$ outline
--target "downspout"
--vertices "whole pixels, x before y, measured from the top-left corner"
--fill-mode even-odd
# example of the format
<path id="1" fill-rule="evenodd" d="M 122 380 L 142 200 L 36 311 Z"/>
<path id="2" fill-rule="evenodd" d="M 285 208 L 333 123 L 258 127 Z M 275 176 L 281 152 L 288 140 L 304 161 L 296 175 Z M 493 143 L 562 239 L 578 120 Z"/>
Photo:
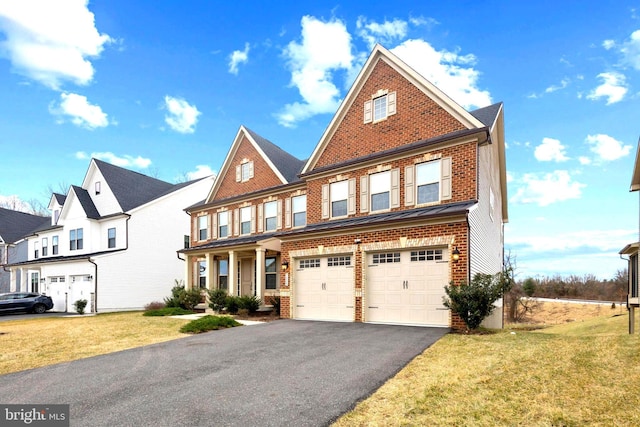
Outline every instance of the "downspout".
<path id="1" fill-rule="evenodd" d="M 94 301 L 95 305 L 94 309 L 96 314 L 99 311 L 97 310 L 98 304 L 98 267 L 96 263 L 89 257 L 87 261 L 94 265 Z"/>

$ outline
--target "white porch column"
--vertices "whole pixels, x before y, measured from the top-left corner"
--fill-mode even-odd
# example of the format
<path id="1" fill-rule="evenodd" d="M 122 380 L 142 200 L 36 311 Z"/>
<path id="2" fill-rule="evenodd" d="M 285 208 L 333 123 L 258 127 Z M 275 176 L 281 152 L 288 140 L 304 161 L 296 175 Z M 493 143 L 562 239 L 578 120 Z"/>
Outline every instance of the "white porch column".
<path id="1" fill-rule="evenodd" d="M 229 294 L 234 296 L 238 296 L 238 284 L 237 275 L 236 268 L 237 270 L 236 262 L 237 264 L 236 255 L 234 251 L 229 251 L 228 274 Z"/>
<path id="2" fill-rule="evenodd" d="M 213 289 L 215 282 L 215 264 L 214 255 L 211 253 L 207 253 L 206 256 L 206 289 Z"/>
<path id="3" fill-rule="evenodd" d="M 262 294 L 264 287 L 265 265 L 265 254 L 266 250 L 262 248 L 257 248 L 256 251 L 256 285 L 255 283 L 256 289 L 256 296 L 262 300 Z"/>
<path id="4" fill-rule="evenodd" d="M 191 256 L 187 255 L 186 254 L 185 263 L 185 289 L 189 289 L 193 288 L 193 260 Z"/>

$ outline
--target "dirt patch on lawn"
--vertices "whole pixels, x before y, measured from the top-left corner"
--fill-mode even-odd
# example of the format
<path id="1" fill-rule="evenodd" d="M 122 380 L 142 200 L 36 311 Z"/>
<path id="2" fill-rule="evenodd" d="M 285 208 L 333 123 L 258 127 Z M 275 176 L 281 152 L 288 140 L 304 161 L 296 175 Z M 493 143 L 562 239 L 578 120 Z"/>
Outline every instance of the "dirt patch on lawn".
<path id="1" fill-rule="evenodd" d="M 597 317 L 609 315 L 611 316 L 615 315 L 626 314 L 627 310 L 626 306 L 617 304 L 615 306 L 610 303 L 606 304 L 598 304 L 575 302 L 556 302 L 542 301 L 537 303 L 530 313 L 527 314 L 521 322 L 516 323 L 512 323 L 505 321 L 505 325 L 512 324 L 536 329 L 541 327 L 591 319 Z"/>

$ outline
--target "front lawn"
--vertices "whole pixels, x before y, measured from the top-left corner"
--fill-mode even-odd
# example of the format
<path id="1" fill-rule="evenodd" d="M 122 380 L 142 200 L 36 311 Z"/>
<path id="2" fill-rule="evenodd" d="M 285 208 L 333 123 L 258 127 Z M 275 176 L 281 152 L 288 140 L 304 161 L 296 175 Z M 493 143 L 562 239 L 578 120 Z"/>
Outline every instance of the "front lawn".
<path id="1" fill-rule="evenodd" d="M 486 335 L 449 334 L 425 351 L 371 396 L 337 421 L 334 426 L 417 426 L 568 426 L 597 425 L 638 426 L 640 422 L 640 336 L 627 334 L 628 315 L 610 315 L 534 331 L 508 330 Z"/>

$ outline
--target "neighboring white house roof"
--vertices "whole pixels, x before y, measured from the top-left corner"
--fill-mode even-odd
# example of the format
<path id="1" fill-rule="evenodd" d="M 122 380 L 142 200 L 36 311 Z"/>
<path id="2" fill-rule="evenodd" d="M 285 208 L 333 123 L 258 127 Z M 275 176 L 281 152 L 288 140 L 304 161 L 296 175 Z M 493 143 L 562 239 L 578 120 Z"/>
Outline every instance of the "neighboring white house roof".
<path id="1" fill-rule="evenodd" d="M 636 157 L 634 165 L 633 174 L 630 189 L 630 191 L 636 191 L 640 190 L 640 139 L 638 145 L 636 152 Z"/>

